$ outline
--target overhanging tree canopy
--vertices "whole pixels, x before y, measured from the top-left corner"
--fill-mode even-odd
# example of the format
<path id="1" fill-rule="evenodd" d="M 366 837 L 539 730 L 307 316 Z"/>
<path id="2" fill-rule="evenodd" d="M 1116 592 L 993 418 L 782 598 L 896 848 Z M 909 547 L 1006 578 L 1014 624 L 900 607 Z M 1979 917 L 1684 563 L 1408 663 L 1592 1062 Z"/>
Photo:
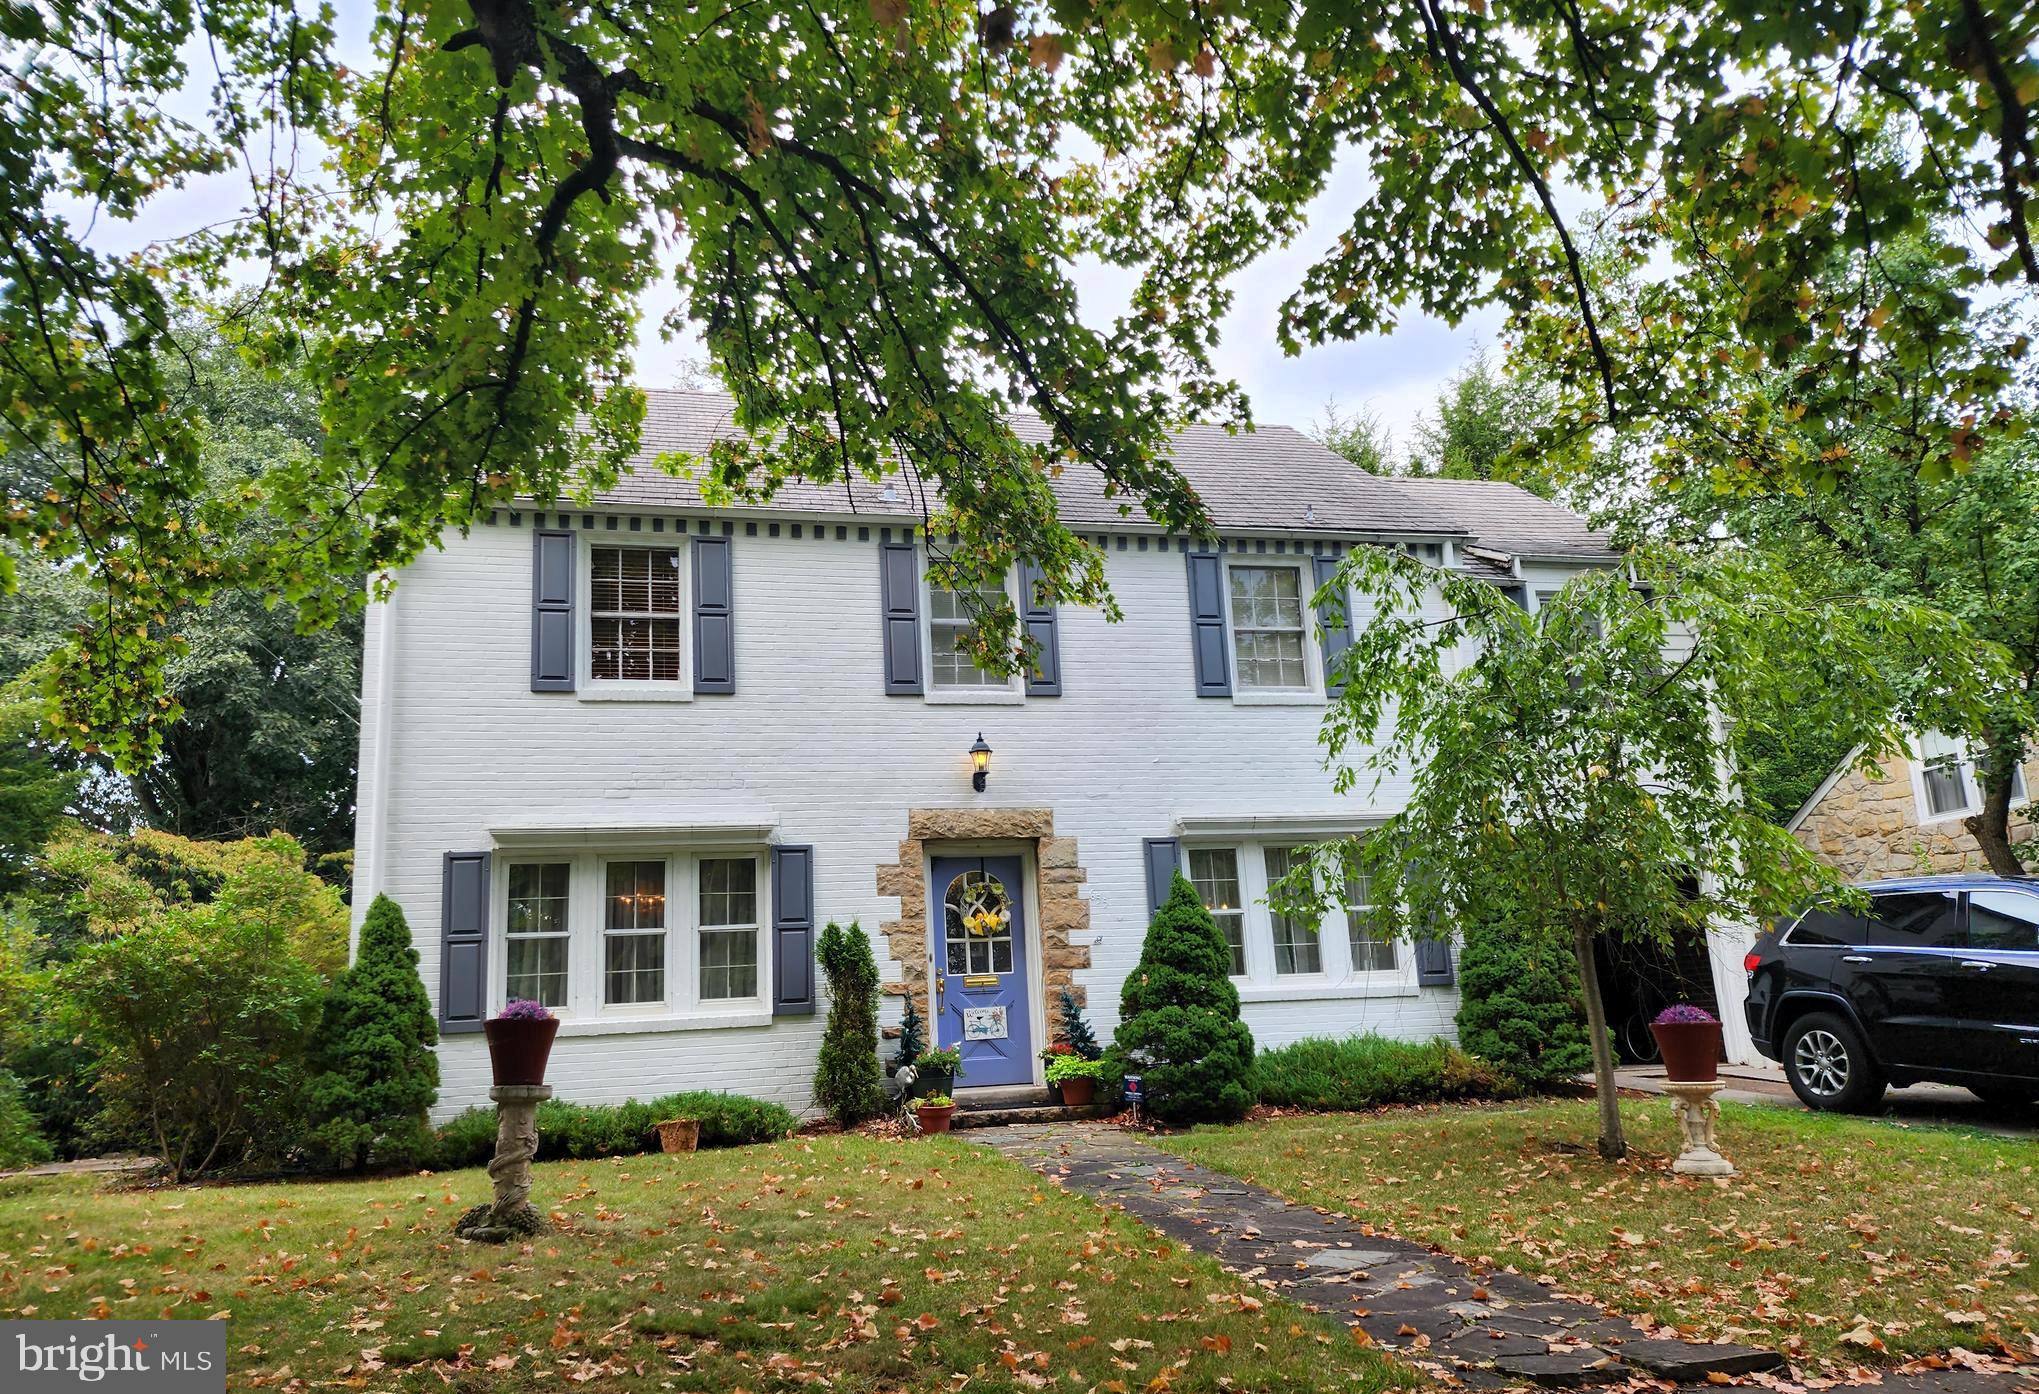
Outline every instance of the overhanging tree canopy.
<path id="1" fill-rule="evenodd" d="M 58 684 L 64 734 L 133 761 L 151 748 L 175 602 L 233 583 L 272 589 L 322 623 L 359 598 L 330 579 L 394 565 L 506 498 L 604 482 L 635 447 L 641 402 L 623 386 L 643 290 L 669 266 L 753 437 L 698 463 L 715 491 L 753 495 L 796 473 L 825 481 L 897 466 L 923 486 L 966 579 L 1028 557 L 1072 600 L 1108 602 L 1099 558 L 1058 522 L 1046 478 L 1058 469 L 1098 470 L 1111 494 L 1181 531 L 1204 524 L 1199 502 L 1158 452 L 1183 416 L 1243 420 L 1243 402 L 1208 364 L 1225 274 L 1295 230 L 1341 152 L 1357 152 L 1372 186 L 1284 316 L 1292 342 L 1380 331 L 1410 303 L 1444 316 L 1570 304 L 1584 364 L 1573 424 L 1585 428 L 1647 410 L 1659 383 L 1605 332 L 1565 212 L 1568 188 L 1658 209 L 1653 236 L 1735 288 L 1737 347 L 1759 356 L 1810 348 L 1827 372 L 1856 373 L 1893 317 L 1971 339 L 1959 299 L 1872 306 L 1807 292 L 1826 248 L 1874 243 L 1937 209 L 1970 218 L 1980 235 L 1959 248 L 1958 282 L 2039 277 L 2031 236 L 2039 14 L 1982 0 L 1832 6 L 1348 3 L 992 8 L 950 0 L 849 0 L 776 5 L 383 4 L 367 71 L 342 69 L 324 10 L 258 0 L 194 7 L 58 0 L 0 10 L 12 82 L 0 99 L 6 257 L 0 259 L 0 388 L 8 400 L 0 531 L 91 567 L 105 610 Z M 201 497 L 198 406 L 155 355 L 179 299 L 251 268 L 282 331 L 248 329 L 248 352 L 281 359 L 294 332 L 326 387 L 327 450 L 261 481 L 262 506 L 295 522 L 255 558 L 225 555 L 237 508 Z M 2008 344 L 1936 357 L 1920 438 L 1951 463 L 1993 419 Z M 101 249 L 93 219 L 145 220 L 166 191 L 208 173 L 246 181 L 245 207 L 203 231 L 129 255 Z M 1084 252 L 1141 269 L 1129 310 L 1107 330 L 1079 319 L 1069 266 Z M 979 626 L 987 661 L 1020 662 L 1009 614 Z M 1050 438 L 1024 444 L 1000 415 L 1016 405 L 1039 413 Z"/>

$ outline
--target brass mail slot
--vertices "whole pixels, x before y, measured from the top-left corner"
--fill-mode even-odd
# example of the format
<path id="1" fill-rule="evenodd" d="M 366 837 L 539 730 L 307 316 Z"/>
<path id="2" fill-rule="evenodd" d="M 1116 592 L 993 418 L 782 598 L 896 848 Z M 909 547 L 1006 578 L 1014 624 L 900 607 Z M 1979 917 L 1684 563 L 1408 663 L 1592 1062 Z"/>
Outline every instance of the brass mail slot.
<path id="1" fill-rule="evenodd" d="M 998 974 L 978 974 L 963 977 L 963 985 L 968 988 L 997 987 L 1001 981 Z"/>

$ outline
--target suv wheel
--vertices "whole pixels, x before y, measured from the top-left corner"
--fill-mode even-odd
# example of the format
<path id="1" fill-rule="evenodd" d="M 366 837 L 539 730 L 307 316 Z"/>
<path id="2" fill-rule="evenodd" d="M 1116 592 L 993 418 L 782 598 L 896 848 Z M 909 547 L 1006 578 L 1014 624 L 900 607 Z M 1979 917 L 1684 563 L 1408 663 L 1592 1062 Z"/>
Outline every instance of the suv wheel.
<path id="1" fill-rule="evenodd" d="M 1829 1013 L 1814 1013 L 1795 1022 L 1786 1037 L 1783 1062 L 1793 1091 L 1807 1107 L 1817 1110 L 1863 1112 L 1882 1098 L 1886 1082 L 1856 1029 L 1845 1019 Z"/>

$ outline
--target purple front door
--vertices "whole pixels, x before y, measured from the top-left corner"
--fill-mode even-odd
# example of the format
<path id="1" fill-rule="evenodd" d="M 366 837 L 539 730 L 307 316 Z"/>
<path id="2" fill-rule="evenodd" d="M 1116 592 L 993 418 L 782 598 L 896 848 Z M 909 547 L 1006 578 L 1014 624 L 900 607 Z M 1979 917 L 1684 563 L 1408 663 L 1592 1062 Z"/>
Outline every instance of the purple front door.
<path id="1" fill-rule="evenodd" d="M 1027 1084 L 1034 1081 L 1021 861 L 1015 856 L 935 857 L 930 871 L 937 913 L 931 926 L 936 1008 L 936 1041 L 939 1048 L 959 1048 L 964 1066 L 958 1087 Z"/>

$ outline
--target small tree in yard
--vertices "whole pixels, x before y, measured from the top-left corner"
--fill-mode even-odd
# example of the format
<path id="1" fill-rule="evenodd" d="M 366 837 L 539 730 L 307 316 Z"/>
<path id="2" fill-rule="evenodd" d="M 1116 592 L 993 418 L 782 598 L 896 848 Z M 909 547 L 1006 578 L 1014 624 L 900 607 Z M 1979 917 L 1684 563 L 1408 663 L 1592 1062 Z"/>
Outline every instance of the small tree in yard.
<path id="1" fill-rule="evenodd" d="M 1236 1120 L 1253 1105 L 1253 1037 L 1240 1018 L 1238 991 L 1230 979 L 1230 949 L 1188 880 L 1176 873 L 1169 896 L 1151 921 L 1138 964 L 1122 988 L 1121 1017 L 1112 1048 L 1124 1071 L 1143 1076 L 1151 1112 L 1169 1123 Z"/>
<path id="2" fill-rule="evenodd" d="M 353 965 L 341 974 L 326 997 L 315 1053 L 317 1068 L 308 1099 L 315 1125 L 310 1145 L 334 1169 L 352 1171 L 367 1165 L 410 1165 L 425 1157 L 431 1138 L 426 1115 L 435 1098 L 440 1075 L 433 1047 L 438 1036 L 433 1005 L 417 973 L 418 958 L 404 914 L 394 900 L 378 895 L 365 916 Z"/>
<path id="3" fill-rule="evenodd" d="M 1934 612 L 1899 602 L 1808 596 L 1788 577 L 1739 555 L 1688 566 L 1648 557 L 1572 580 L 1532 616 L 1491 586 L 1373 548 L 1355 549 L 1339 576 L 1371 596 L 1374 612 L 1336 664 L 1342 688 L 1321 733 L 1339 791 L 1404 771 L 1413 774 L 1405 807 L 1364 838 L 1321 844 L 1271 891 L 1278 910 L 1314 923 L 1323 916 L 1325 886 L 1369 875 L 1377 920 L 1393 934 L 1463 923 L 1497 894 L 1522 910 L 1507 923 L 1533 949 L 1563 945 L 1576 961 L 1598 1088 L 1602 1154 L 1625 1152 L 1593 949 L 1603 936 L 1658 942 L 1785 910 L 1834 880 L 1793 837 L 1749 808 L 1732 778 L 1742 741 L 1775 725 L 1781 711 L 1813 712 L 1847 743 L 1891 751 L 1905 726 L 1963 730 L 2003 679 L 2001 655 Z"/>
<path id="4" fill-rule="evenodd" d="M 880 978 L 869 940 L 856 922 L 845 929 L 832 922 L 824 929 L 817 946 L 817 959 L 827 979 L 831 1000 L 815 1078 L 815 1101 L 841 1125 L 848 1128 L 882 1111 L 884 1099 L 878 1055 L 877 992 Z"/>
<path id="5" fill-rule="evenodd" d="M 918 1011 L 916 998 L 908 992 L 899 1029 L 897 1049 L 891 1066 L 895 1069 L 912 1064 L 926 1049 L 924 1020 Z"/>

